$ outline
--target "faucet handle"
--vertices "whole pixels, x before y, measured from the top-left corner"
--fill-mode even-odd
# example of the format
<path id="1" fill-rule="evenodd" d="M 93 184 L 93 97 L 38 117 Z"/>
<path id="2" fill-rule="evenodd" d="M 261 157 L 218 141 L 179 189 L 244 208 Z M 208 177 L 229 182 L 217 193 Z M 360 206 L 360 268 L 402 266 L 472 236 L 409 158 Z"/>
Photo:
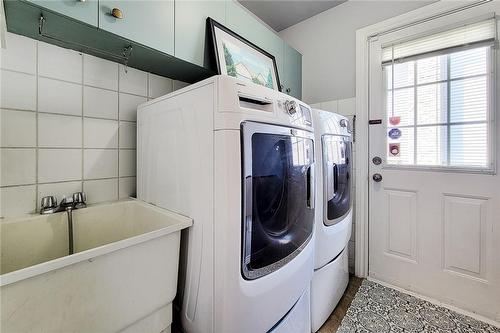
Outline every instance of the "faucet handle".
<path id="1" fill-rule="evenodd" d="M 74 203 L 73 197 L 69 196 L 67 197 L 63 197 L 63 198 L 60 203 L 60 206 L 63 207 L 69 207 L 73 205 Z"/>
<path id="2" fill-rule="evenodd" d="M 41 199 L 41 202 L 40 206 L 42 210 L 53 208 L 57 207 L 57 198 L 56 200 L 55 196 L 46 196 Z"/>
<path id="3" fill-rule="evenodd" d="M 83 192 L 77 192 L 73 194 L 73 203 L 74 203 L 76 208 L 82 208 L 86 207 L 86 194 Z"/>

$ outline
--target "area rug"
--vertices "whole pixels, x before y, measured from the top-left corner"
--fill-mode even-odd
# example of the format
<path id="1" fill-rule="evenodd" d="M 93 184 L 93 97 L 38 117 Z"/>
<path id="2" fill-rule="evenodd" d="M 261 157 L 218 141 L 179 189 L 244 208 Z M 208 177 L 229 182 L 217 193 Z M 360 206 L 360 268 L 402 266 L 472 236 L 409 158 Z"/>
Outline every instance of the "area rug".
<path id="1" fill-rule="evenodd" d="M 373 332 L 382 333 L 386 332 L 393 333 L 407 332 L 444 333 L 454 332 L 461 333 L 500 333 L 500 329 L 469 317 L 412 296 L 370 281 L 364 280 L 341 323 L 338 333 L 356 332 L 360 333 Z"/>

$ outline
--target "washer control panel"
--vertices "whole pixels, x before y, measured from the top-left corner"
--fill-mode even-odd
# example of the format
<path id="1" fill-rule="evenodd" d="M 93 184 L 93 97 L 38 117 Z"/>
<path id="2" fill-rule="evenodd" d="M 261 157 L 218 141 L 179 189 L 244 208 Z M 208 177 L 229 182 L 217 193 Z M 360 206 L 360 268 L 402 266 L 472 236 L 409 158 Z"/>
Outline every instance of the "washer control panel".
<path id="1" fill-rule="evenodd" d="M 289 116 L 292 124 L 312 127 L 312 118 L 311 109 L 306 105 L 300 103 L 294 100 L 278 100 L 278 107 Z"/>
<path id="2" fill-rule="evenodd" d="M 290 118 L 292 124 L 312 127 L 312 118 L 311 109 L 306 105 L 293 100 L 278 100 L 278 108 L 285 112 Z"/>
<path id="3" fill-rule="evenodd" d="M 290 116 L 294 116 L 297 112 L 297 104 L 295 101 L 291 100 L 287 100 L 286 102 L 285 100 L 285 109 Z"/>

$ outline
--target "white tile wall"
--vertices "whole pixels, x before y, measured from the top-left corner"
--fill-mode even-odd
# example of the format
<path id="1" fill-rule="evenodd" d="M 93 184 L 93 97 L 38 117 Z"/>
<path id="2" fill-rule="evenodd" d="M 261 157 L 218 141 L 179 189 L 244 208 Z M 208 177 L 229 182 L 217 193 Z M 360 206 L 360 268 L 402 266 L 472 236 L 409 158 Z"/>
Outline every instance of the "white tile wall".
<path id="1" fill-rule="evenodd" d="M 36 112 L 31 112 L 17 111 L 2 109 L 0 112 L 0 147 L 32 147 L 36 145 Z"/>
<path id="2" fill-rule="evenodd" d="M 118 178 L 114 178 L 110 179 L 96 180 L 83 181 L 83 189 L 87 196 L 88 203 L 96 203 L 100 202 L 107 201 L 117 200 L 119 191 L 118 187 L 119 185 Z"/>
<path id="3" fill-rule="evenodd" d="M 6 34 L 6 44 L 10 45 L 8 51 L 0 47 L 1 67 L 7 69 L 14 71 L 23 72 L 30 74 L 36 74 L 36 41 L 28 38 L 17 38 L 17 36 L 12 34 Z"/>
<path id="4" fill-rule="evenodd" d="M 83 136 L 84 140 L 84 148 L 118 148 L 118 122 L 111 120 L 88 118 L 84 118 L 83 124 L 84 128 L 84 132 Z"/>
<path id="5" fill-rule="evenodd" d="M 38 75 L 41 76 L 78 83 L 82 83 L 83 72 L 82 71 L 82 55 L 71 50 L 45 43 L 38 43 Z"/>
<path id="6" fill-rule="evenodd" d="M 84 116 L 88 117 L 92 117 L 118 120 L 118 92 L 110 90 L 101 89 L 88 86 L 84 86 L 83 95 L 83 112 Z M 134 112 L 136 111 L 137 103 L 133 108 Z"/>
<path id="7" fill-rule="evenodd" d="M 320 103 L 312 104 L 311 107 L 323 110 L 337 113 L 345 116 L 352 122 L 353 117 L 356 113 L 355 106 L 355 97 L 339 100 L 326 101 Z M 355 225 L 356 221 L 355 214 L 355 208 L 356 204 L 355 199 L 356 194 L 355 179 L 356 167 L 354 162 L 356 158 L 353 158 L 353 170 L 352 187 L 353 209 L 353 225 L 351 234 L 351 238 L 348 244 L 349 256 L 349 272 L 354 273 L 355 245 Z M 353 155 L 356 151 L 356 146 L 353 142 Z"/>
<path id="8" fill-rule="evenodd" d="M 127 150 L 123 149 L 121 150 L 120 151 L 120 161 L 121 161 L 119 169 L 119 175 L 120 177 L 124 177 L 135 176 L 136 174 L 136 155 L 135 150 Z"/>
<path id="9" fill-rule="evenodd" d="M 126 198 L 130 196 L 130 193 L 135 193 L 136 181 L 136 177 L 122 177 L 120 178 L 119 179 L 119 198 Z"/>
<path id="10" fill-rule="evenodd" d="M 80 117 L 67 116 L 61 115 L 40 113 L 38 116 L 38 147 L 63 148 L 78 148 L 82 146 L 82 122 Z"/>
<path id="11" fill-rule="evenodd" d="M 137 105 L 141 104 L 147 101 L 146 97 L 128 94 L 124 93 L 119 93 L 119 111 L 121 120 L 132 121 L 136 121 L 136 111 Z"/>
<path id="12" fill-rule="evenodd" d="M 23 186 L 7 187 L 0 188 L 0 216 L 13 216 L 22 214 L 32 209 L 36 203 L 36 186 L 32 185 L 27 186 Z"/>
<path id="13" fill-rule="evenodd" d="M 134 123 L 121 121 L 120 123 L 119 136 L 120 134 L 119 140 L 119 144 L 120 148 L 136 149 L 136 124 Z"/>
<path id="14" fill-rule="evenodd" d="M 1 69 L 0 74 L 3 82 L 8 83 L 8 84 L 0 84 L 0 108 L 7 108 L 25 110 L 36 110 L 36 77 L 32 75 Z"/>
<path id="15" fill-rule="evenodd" d="M 114 178 L 118 177 L 118 150 L 114 149 L 84 149 L 84 179 L 91 179 Z M 131 152 L 135 155 L 135 151 Z M 128 161 L 124 161 L 125 164 Z M 134 176 L 135 174 L 131 175 Z"/>
<path id="16" fill-rule="evenodd" d="M 48 78 L 38 77 L 38 111 L 42 112 L 75 115 L 81 116 L 82 112 L 82 85 Z"/>
<path id="17" fill-rule="evenodd" d="M 172 92 L 173 90 L 173 81 L 157 75 L 151 74 L 150 73 L 149 80 L 149 87 L 148 96 L 152 98 L 155 98 L 164 95 L 165 91 Z"/>
<path id="18" fill-rule="evenodd" d="M 148 88 L 148 77 L 147 73 L 131 68 L 126 69 L 124 65 L 119 65 L 119 88 L 120 92 L 124 92 L 141 96 L 147 96 Z"/>
<path id="19" fill-rule="evenodd" d="M 36 212 L 43 196 L 54 195 L 60 200 L 65 196 L 83 190 L 87 192 L 88 201 L 92 203 L 119 199 L 135 195 L 136 169 L 136 111 L 137 105 L 182 87 L 187 84 L 131 68 L 126 69 L 119 64 L 17 35 L 6 33 L 6 49 L 0 49 L 0 165 L 0 218 Z"/>
<path id="20" fill-rule="evenodd" d="M 30 184 L 35 183 L 36 177 L 36 149 L 31 149 L 1 148 L 0 151 L 0 186 L 6 186 Z"/>
<path id="21" fill-rule="evenodd" d="M 110 62 L 106 60 L 95 57 L 88 55 L 84 55 L 84 65 L 83 76 L 84 84 L 90 86 L 113 90 L 116 91 L 118 90 L 118 64 Z"/>
<path id="22" fill-rule="evenodd" d="M 82 175 L 82 156 L 81 149 L 38 149 L 38 183 L 45 183 L 61 181 L 72 181 L 81 179 Z"/>

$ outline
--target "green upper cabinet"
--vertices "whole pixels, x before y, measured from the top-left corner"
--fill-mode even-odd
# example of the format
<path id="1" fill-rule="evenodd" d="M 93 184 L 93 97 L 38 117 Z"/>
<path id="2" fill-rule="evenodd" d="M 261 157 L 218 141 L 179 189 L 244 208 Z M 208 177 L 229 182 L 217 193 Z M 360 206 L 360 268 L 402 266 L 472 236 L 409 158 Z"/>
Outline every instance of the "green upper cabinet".
<path id="1" fill-rule="evenodd" d="M 46 0 L 3 0 L 8 31 L 39 39 L 115 61 L 124 61 L 123 52 L 132 45 L 132 51 L 126 60 L 130 66 L 150 71 L 157 74 L 191 82 L 213 75 L 213 70 L 205 66 L 206 18 L 210 17 L 274 56 L 283 91 L 300 98 L 301 94 L 301 54 L 290 47 L 270 28 L 264 24 L 235 0 Z M 45 16 L 44 33 L 55 37 L 51 39 L 40 37 L 38 24 L 41 13 Z"/>
<path id="2" fill-rule="evenodd" d="M 46 8 L 50 10 L 97 27 L 98 25 L 98 0 L 88 0 L 84 1 L 78 0 L 27 0 L 27 2 L 30 2 L 38 6 Z"/>
<path id="3" fill-rule="evenodd" d="M 301 100 L 302 94 L 302 55 L 288 44 L 284 43 L 284 73 L 283 84 L 284 88 L 283 91 L 290 95 L 295 97 Z"/>
<path id="4" fill-rule="evenodd" d="M 174 0 L 168 0 L 125 1 L 99 0 L 99 28 L 162 52 L 173 55 L 174 53 Z M 122 15 L 121 19 L 115 18 L 111 13 L 114 8 L 118 9 Z"/>
<path id="5" fill-rule="evenodd" d="M 201 1 L 187 0 L 175 0 L 175 57 L 182 59 L 200 66 L 204 65 L 205 36 L 206 30 L 206 20 L 209 16 L 221 24 L 225 24 L 225 1 L 217 0 L 214 1 L 210 0 Z"/>
<path id="6" fill-rule="evenodd" d="M 284 57 L 283 52 L 283 40 L 273 31 L 260 22 L 244 8 L 241 5 L 230 0 L 226 2 L 226 26 L 230 29 L 242 36 L 263 49 L 273 55 L 276 59 L 277 66 L 280 79 L 282 82 Z"/>

